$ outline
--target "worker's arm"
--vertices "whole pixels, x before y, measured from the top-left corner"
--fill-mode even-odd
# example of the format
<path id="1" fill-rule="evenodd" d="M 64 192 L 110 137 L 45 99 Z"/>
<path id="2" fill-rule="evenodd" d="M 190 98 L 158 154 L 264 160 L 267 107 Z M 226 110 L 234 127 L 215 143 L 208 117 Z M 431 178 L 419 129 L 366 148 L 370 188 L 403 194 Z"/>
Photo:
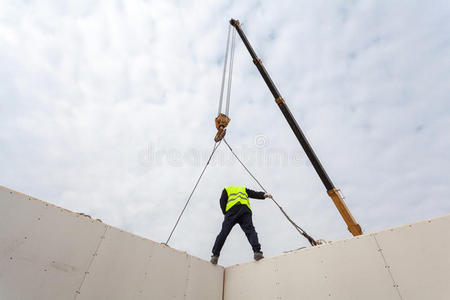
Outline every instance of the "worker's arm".
<path id="1" fill-rule="evenodd" d="M 225 189 L 223 189 L 223 191 L 221 195 L 220 202 L 220 206 L 223 213 L 225 216 L 226 210 L 225 212 L 226 208 L 226 204 L 228 199 L 228 197 L 227 193 Z"/>
<path id="2" fill-rule="evenodd" d="M 257 192 L 250 189 L 246 188 L 246 191 L 249 198 L 258 199 L 263 199 L 267 198 L 265 196 L 265 192 L 261 191 L 262 192 Z"/>

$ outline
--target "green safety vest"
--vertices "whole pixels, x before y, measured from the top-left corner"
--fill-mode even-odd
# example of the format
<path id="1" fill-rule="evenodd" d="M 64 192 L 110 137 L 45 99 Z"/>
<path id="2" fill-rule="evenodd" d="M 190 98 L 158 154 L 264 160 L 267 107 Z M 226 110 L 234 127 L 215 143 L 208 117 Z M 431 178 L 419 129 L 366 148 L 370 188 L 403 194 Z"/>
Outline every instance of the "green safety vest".
<path id="1" fill-rule="evenodd" d="M 227 212 L 230 208 L 239 203 L 245 205 L 243 204 L 247 205 L 250 210 L 251 210 L 247 192 L 245 187 L 235 186 L 231 186 L 224 189 L 227 191 L 228 196 L 228 200 L 227 202 L 225 211 Z"/>

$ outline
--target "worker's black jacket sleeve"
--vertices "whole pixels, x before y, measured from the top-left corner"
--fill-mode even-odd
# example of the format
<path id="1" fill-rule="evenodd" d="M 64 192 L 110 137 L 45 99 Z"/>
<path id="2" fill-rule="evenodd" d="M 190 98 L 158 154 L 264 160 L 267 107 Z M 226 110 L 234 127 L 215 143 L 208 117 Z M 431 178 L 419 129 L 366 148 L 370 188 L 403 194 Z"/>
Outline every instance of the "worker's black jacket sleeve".
<path id="1" fill-rule="evenodd" d="M 266 193 L 262 191 L 261 192 L 257 192 L 250 189 L 246 188 L 246 192 L 247 192 L 249 198 L 258 199 L 265 199 L 264 194 Z"/>
<path id="2" fill-rule="evenodd" d="M 228 195 L 226 191 L 226 189 L 223 189 L 220 200 L 220 203 L 221 209 L 224 215 L 225 215 L 226 211 L 226 206 L 228 199 Z M 266 198 L 264 196 L 265 192 L 261 191 L 262 192 L 257 192 L 250 189 L 246 188 L 246 192 L 247 192 L 249 198 L 258 199 L 262 199 Z"/>
<path id="3" fill-rule="evenodd" d="M 223 189 L 220 200 L 220 203 L 221 209 L 224 215 L 225 215 L 226 204 L 228 199 L 228 197 L 227 193 L 225 189 Z"/>

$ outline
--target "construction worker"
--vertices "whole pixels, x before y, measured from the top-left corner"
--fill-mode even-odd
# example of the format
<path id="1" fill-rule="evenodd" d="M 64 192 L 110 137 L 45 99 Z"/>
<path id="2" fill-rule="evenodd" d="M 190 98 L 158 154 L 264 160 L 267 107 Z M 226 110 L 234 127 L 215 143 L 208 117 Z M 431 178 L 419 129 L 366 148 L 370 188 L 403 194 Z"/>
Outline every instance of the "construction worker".
<path id="1" fill-rule="evenodd" d="M 226 239 L 235 224 L 239 223 L 253 249 L 254 255 L 254 259 L 258 261 L 264 257 L 261 251 L 261 245 L 259 244 L 258 237 L 252 222 L 252 212 L 250 207 L 249 198 L 259 199 L 272 198 L 272 195 L 262 192 L 258 192 L 239 186 L 230 186 L 223 189 L 220 200 L 220 204 L 222 211 L 225 216 L 222 224 L 222 228 L 216 239 L 212 250 L 211 263 L 213 264 L 217 264 L 220 253 Z"/>

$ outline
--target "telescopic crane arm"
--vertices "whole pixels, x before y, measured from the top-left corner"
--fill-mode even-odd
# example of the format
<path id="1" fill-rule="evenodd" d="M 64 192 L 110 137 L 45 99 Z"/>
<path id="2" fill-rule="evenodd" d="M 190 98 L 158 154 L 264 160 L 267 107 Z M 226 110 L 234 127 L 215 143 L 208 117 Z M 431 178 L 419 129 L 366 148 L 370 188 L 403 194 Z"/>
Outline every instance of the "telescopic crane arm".
<path id="1" fill-rule="evenodd" d="M 330 196 L 348 227 L 348 229 L 354 236 L 361 235 L 362 231 L 360 226 L 352 215 L 345 203 L 341 193 L 335 187 L 319 160 L 312 148 L 289 109 L 285 101 L 281 96 L 279 92 L 265 68 L 261 61 L 257 56 L 244 33 L 243 32 L 239 21 L 231 18 L 230 23 L 235 28 L 250 54 L 256 66 L 272 94 L 277 104 L 290 126 L 309 159 L 325 187 L 329 196 Z"/>

